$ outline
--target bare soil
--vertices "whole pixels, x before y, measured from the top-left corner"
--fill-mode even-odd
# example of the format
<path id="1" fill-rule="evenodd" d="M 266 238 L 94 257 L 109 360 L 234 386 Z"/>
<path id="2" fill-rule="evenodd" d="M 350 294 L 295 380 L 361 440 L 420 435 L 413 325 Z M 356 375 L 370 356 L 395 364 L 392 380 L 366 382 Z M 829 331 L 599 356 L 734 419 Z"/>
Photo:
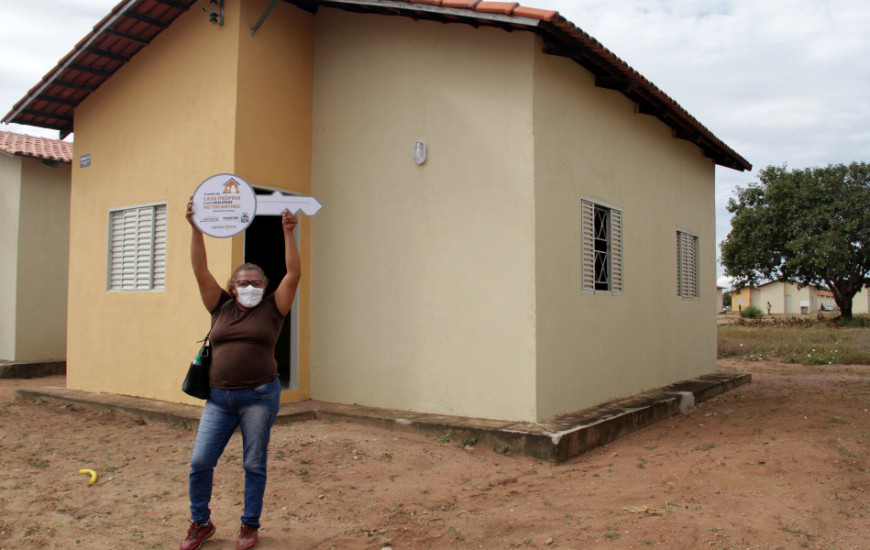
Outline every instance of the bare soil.
<path id="1" fill-rule="evenodd" d="M 753 372 L 753 382 L 702 404 L 692 413 L 668 419 L 559 466 L 441 438 L 342 423 L 311 421 L 274 428 L 269 477 L 259 549 L 345 549 L 584 548 L 867 549 L 870 507 L 870 365 L 812 367 L 772 363 L 720 361 L 720 370 Z M 12 401 L 15 388 L 64 384 L 63 376 L 31 380 L 0 380 L 0 549 L 177 548 L 187 528 L 187 472 L 194 434 L 190 431 L 62 405 Z M 242 502 L 243 479 L 240 438 L 235 435 L 217 468 L 212 510 L 218 533 L 203 549 L 234 548 Z M 94 485 L 78 471 L 86 467 L 100 474 Z"/>

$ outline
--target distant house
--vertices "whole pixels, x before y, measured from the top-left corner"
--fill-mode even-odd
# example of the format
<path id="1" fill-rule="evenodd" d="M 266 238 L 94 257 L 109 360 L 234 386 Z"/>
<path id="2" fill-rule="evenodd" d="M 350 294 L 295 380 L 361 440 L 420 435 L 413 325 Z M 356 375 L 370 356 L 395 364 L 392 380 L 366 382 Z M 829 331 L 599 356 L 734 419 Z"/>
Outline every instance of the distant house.
<path id="1" fill-rule="evenodd" d="M 0 131 L 0 250 L 0 280 L 5 285 L 0 302 L 0 359 L 11 361 L 62 361 L 66 355 L 67 289 L 69 234 L 71 143 L 4 131 Z"/>
<path id="2" fill-rule="evenodd" d="M 747 286 L 739 288 L 733 290 L 731 294 L 732 298 L 732 311 L 740 312 L 745 309 L 751 306 L 757 307 L 761 310 L 761 303 L 760 291 L 758 287 Z"/>
<path id="3" fill-rule="evenodd" d="M 531 422 L 716 371 L 716 292 L 702 282 L 715 278 L 715 165 L 746 171 L 752 166 L 636 71 L 558 13 L 509 3 L 465 0 L 224 1 L 222 25 L 213 24 L 196 1 L 122 2 L 6 116 L 6 120 L 75 132 L 77 161 L 73 166 L 68 387 L 193 403 L 179 390 L 181 376 L 208 324 L 190 268 L 186 201 L 199 183 L 216 173 L 238 174 L 260 190 L 314 195 L 324 206 L 315 219 L 303 218 L 298 231 L 304 266 L 299 293 L 278 350 L 284 402 L 315 399 L 416 411 Z M 221 279 L 242 261 L 269 262 L 282 250 L 276 218 L 256 217 L 244 236 L 207 240 L 210 268 Z"/>
<path id="4" fill-rule="evenodd" d="M 717 300 L 717 312 L 721 312 L 724 307 L 724 298 L 723 293 L 724 287 L 718 286 L 718 284 L 716 288 Z"/>
<path id="5" fill-rule="evenodd" d="M 764 284 L 759 287 L 759 299 L 762 309 L 767 313 L 767 303 L 771 304 L 770 312 L 776 314 L 813 314 L 819 312 L 818 288 L 812 285 L 803 287 L 791 282 L 776 281 Z"/>
<path id="6" fill-rule="evenodd" d="M 832 292 L 820 289 L 813 285 L 803 287 L 791 282 L 776 281 L 763 284 L 758 287 L 745 287 L 737 289 L 732 292 L 732 306 L 735 310 L 753 305 L 767 313 L 767 302 L 771 304 L 771 314 L 814 314 L 822 310 L 830 310 L 836 307 Z M 870 307 L 869 291 L 865 288 L 853 298 L 853 314 L 869 313 Z"/>

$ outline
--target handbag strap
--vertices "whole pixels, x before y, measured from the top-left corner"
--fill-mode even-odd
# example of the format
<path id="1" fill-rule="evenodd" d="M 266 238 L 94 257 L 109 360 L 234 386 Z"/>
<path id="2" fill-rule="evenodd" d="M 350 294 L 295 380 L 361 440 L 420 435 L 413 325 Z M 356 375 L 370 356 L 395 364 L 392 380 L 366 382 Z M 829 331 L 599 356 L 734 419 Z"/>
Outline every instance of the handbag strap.
<path id="1" fill-rule="evenodd" d="M 214 326 L 215 318 L 212 322 L 209 330 L 204 338 L 201 342 L 205 345 L 210 345 L 211 343 L 209 339 L 210 333 Z M 222 310 L 226 308 L 229 303 L 234 299 L 230 296 L 228 300 L 227 300 L 219 307 L 217 311 L 218 316 Z"/>

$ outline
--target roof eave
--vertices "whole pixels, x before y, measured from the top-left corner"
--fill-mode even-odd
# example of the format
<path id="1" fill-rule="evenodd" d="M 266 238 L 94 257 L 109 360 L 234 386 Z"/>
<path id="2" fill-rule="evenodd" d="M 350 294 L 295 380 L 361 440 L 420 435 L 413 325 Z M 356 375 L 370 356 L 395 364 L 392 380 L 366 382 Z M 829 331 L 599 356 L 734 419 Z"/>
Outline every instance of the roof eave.
<path id="1" fill-rule="evenodd" d="M 618 91 L 637 104 L 639 113 L 654 116 L 673 129 L 674 137 L 692 142 L 716 164 L 741 171 L 751 170 L 752 165 L 713 134 L 672 99 L 593 38 L 554 11 L 523 7 L 511 2 L 481 2 L 474 0 L 283 0 L 314 14 L 321 6 L 356 12 L 403 16 L 449 23 L 495 26 L 509 31 L 522 29 L 537 33 L 544 39 L 545 52 L 570 58 L 594 74 L 597 86 Z M 197 0 L 126 0 L 113 9 L 66 57 L 17 103 L 2 121 L 31 125 L 58 130 L 62 136 L 72 132 L 74 109 L 143 47 Z M 160 27 L 145 40 L 111 27 L 128 17 Z M 101 40 L 107 36 L 119 37 L 131 44 L 140 43 L 127 49 L 133 52 L 128 56 L 100 48 Z M 169 10 L 177 10 L 166 19 L 145 18 L 137 10 L 152 9 L 160 5 Z M 85 63 L 86 58 L 97 58 L 104 67 L 106 59 L 112 61 L 110 70 L 100 69 L 97 63 Z M 70 100 L 50 92 L 56 88 L 76 99 Z M 74 82 L 70 75 L 88 81 L 86 85 Z"/>

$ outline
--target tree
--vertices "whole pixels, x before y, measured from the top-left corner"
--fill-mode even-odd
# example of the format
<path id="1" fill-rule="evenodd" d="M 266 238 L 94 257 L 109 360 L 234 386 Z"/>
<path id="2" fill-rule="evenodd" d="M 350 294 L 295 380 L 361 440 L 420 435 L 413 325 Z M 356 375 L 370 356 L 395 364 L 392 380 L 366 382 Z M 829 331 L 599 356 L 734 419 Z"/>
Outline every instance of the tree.
<path id="1" fill-rule="evenodd" d="M 727 208 L 733 215 L 731 231 L 721 245 L 722 259 L 726 274 L 735 279 L 735 286 L 756 285 L 761 281 L 788 280 L 803 286 L 827 286 L 832 292 L 843 318 L 852 318 L 852 298 L 864 287 L 870 287 L 870 166 L 866 163 L 851 163 L 788 171 L 787 167 L 768 166 L 760 172 L 758 181 L 736 191 L 737 200 L 730 198 Z"/>

